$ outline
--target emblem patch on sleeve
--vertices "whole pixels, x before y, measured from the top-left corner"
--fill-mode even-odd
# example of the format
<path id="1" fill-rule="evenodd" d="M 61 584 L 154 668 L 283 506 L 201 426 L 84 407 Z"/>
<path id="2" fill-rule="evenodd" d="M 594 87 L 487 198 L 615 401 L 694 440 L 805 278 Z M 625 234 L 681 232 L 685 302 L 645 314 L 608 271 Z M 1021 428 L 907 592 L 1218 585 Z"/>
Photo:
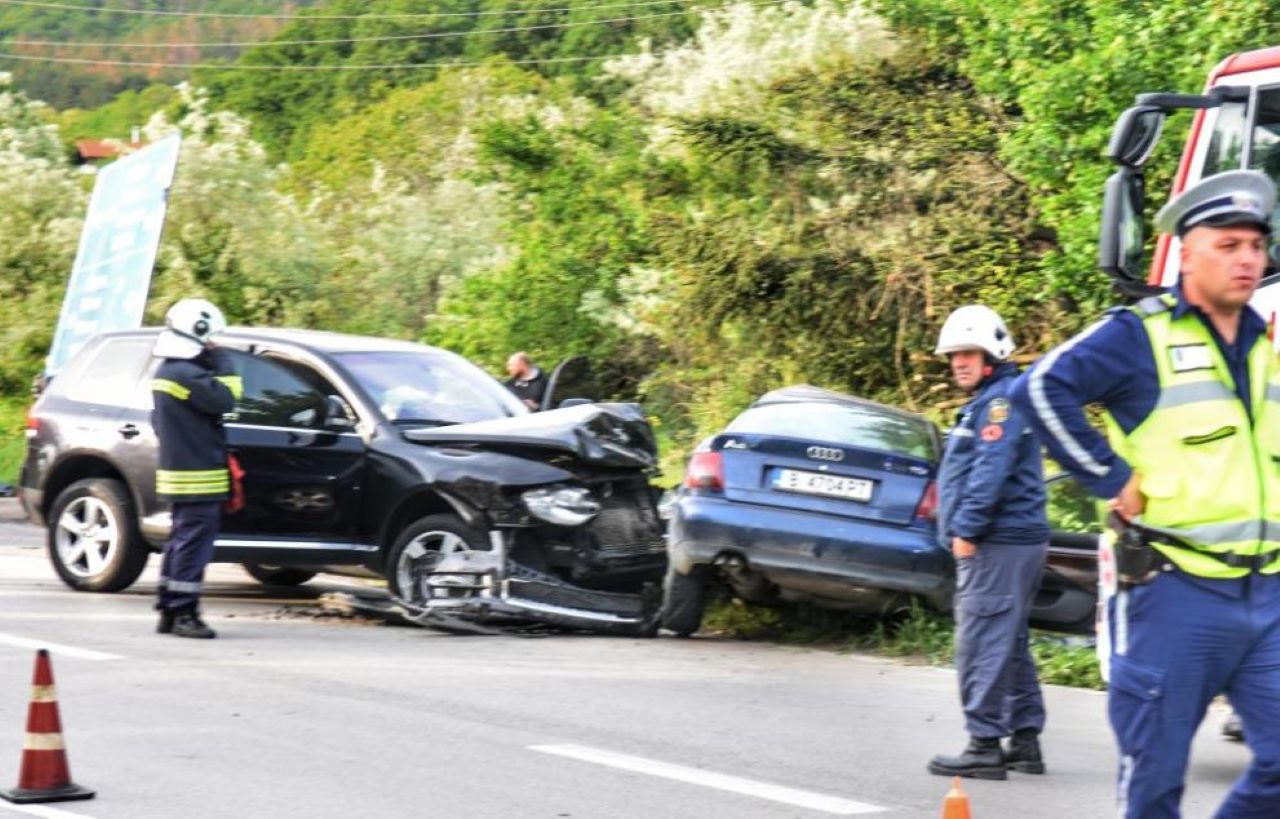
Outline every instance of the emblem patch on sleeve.
<path id="1" fill-rule="evenodd" d="M 1171 367 L 1175 373 L 1206 369 L 1213 369 L 1214 365 L 1208 346 L 1203 344 L 1172 346 L 1169 350 Z"/>
<path id="2" fill-rule="evenodd" d="M 998 424 L 988 424 L 982 428 L 980 435 L 982 440 L 988 443 L 992 443 L 1000 440 L 1003 434 L 1003 427 Z"/>
<path id="3" fill-rule="evenodd" d="M 1009 404 L 1007 400 L 1002 398 L 995 398 L 987 405 L 986 419 L 989 424 L 1003 424 L 1009 418 Z"/>

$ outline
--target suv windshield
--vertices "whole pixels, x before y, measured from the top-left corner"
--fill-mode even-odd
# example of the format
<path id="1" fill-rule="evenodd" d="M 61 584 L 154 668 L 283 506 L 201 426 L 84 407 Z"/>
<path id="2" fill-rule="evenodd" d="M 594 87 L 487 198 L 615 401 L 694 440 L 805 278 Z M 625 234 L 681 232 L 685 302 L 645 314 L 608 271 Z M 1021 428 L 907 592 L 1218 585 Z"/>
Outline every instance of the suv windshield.
<path id="1" fill-rule="evenodd" d="M 490 420 L 524 414 L 528 411 L 521 402 L 487 373 L 463 359 L 450 353 L 425 351 L 389 351 L 337 353 L 333 357 L 367 393 L 387 419 L 398 424 L 427 424 L 442 425 Z"/>
<path id="2" fill-rule="evenodd" d="M 929 421 L 915 420 L 861 406 L 823 402 L 771 404 L 748 409 L 728 425 L 726 432 L 746 434 L 763 434 L 826 442 L 848 446 L 904 454 L 931 461 L 937 458 Z"/>

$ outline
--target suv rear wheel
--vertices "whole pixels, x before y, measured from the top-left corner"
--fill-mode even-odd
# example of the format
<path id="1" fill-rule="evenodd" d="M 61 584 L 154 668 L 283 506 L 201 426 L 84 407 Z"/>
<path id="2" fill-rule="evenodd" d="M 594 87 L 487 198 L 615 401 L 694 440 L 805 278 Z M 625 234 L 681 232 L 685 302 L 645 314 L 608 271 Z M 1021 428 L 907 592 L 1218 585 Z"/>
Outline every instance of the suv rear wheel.
<path id="1" fill-rule="evenodd" d="M 60 577 L 68 586 L 80 591 L 117 592 L 131 585 L 143 571 L 150 552 L 138 529 L 131 499 L 123 483 L 117 480 L 104 478 L 89 478 L 72 483 L 56 498 L 49 517 L 47 545 L 52 564 Z"/>
<path id="2" fill-rule="evenodd" d="M 245 562 L 241 565 L 249 575 L 265 585 L 280 586 L 295 586 L 303 584 L 314 577 L 317 573 L 312 571 L 275 565 L 252 563 Z"/>
<path id="3" fill-rule="evenodd" d="M 439 514 L 425 517 L 406 527 L 397 539 L 388 556 L 386 576 L 391 590 L 394 595 L 412 603 L 420 603 L 422 596 L 419 579 L 424 569 L 434 565 L 437 555 L 460 551 L 487 551 L 489 547 L 484 533 L 467 526 L 461 519 L 449 514 Z"/>

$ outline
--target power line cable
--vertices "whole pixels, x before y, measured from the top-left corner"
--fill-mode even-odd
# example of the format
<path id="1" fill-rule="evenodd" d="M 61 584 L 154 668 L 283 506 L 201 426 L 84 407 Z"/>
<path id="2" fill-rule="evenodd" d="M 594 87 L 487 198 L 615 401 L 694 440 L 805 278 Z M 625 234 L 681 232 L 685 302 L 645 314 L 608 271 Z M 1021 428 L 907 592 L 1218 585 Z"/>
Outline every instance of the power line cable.
<path id="1" fill-rule="evenodd" d="M 220 13 L 216 12 L 196 12 L 98 7 L 33 0 L 0 0 L 0 5 L 7 5 L 101 14 L 115 14 L 193 18 L 247 19 L 297 21 L 334 20 L 369 20 L 466 18 L 580 11 L 619 8 L 634 8 L 668 5 L 674 0 L 643 0 L 636 2 L 554 7 L 534 9 L 512 9 L 466 12 L 435 12 L 388 14 L 374 13 L 359 15 Z"/>
<path id="2" fill-rule="evenodd" d="M 105 48 L 137 49 L 142 48 L 215 48 L 281 46 L 293 46 L 403 41 L 464 37 L 475 35 L 502 34 L 611 24 L 681 16 L 691 12 L 679 11 L 599 20 L 553 23 L 492 29 L 478 29 L 462 31 L 431 32 L 419 34 L 323 39 L 209 42 L 177 42 L 149 43 L 104 41 L 98 42 L 38 40 L 11 40 L 0 38 L 0 44 L 12 47 Z M 768 0 L 764 2 L 750 4 L 755 7 L 781 4 L 787 0 Z M 728 4 L 704 9 L 717 10 L 727 8 Z"/>
<path id="3" fill-rule="evenodd" d="M 232 63 L 182 63 L 104 60 L 81 58 L 36 56 L 4 52 L 0 52 L 0 60 L 9 59 L 16 61 L 84 65 L 148 68 L 196 69 L 299 72 L 322 71 L 389 70 L 460 68 L 486 66 L 489 62 L 447 62 L 391 64 L 256 65 Z M 624 54 L 509 60 L 505 64 L 523 65 L 583 62 L 631 57 L 645 55 L 633 53 Z"/>

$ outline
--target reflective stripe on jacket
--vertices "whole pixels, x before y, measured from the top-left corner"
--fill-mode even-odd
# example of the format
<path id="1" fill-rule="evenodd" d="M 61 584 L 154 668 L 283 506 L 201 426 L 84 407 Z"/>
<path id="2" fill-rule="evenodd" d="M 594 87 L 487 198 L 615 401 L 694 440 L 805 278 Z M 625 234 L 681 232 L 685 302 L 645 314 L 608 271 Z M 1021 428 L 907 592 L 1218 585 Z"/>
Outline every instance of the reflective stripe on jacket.
<path id="1" fill-rule="evenodd" d="M 1194 576 L 1231 579 L 1249 573 L 1248 566 L 1233 566 L 1206 551 L 1233 559 L 1255 556 L 1264 573 L 1280 572 L 1280 419 L 1280 372 L 1270 340 L 1259 337 L 1247 354 L 1252 420 L 1239 396 L 1224 357 L 1205 324 L 1193 315 L 1173 316 L 1174 297 L 1167 295 L 1145 299 L 1131 309 L 1140 315 L 1150 340 L 1159 380 L 1159 396 L 1154 411 L 1126 435 L 1112 416 L 1105 416 L 1112 448 L 1139 474 L 1147 506 L 1141 520 L 1148 527 L 1164 531 L 1196 548 L 1157 545 L 1179 568 Z"/>

